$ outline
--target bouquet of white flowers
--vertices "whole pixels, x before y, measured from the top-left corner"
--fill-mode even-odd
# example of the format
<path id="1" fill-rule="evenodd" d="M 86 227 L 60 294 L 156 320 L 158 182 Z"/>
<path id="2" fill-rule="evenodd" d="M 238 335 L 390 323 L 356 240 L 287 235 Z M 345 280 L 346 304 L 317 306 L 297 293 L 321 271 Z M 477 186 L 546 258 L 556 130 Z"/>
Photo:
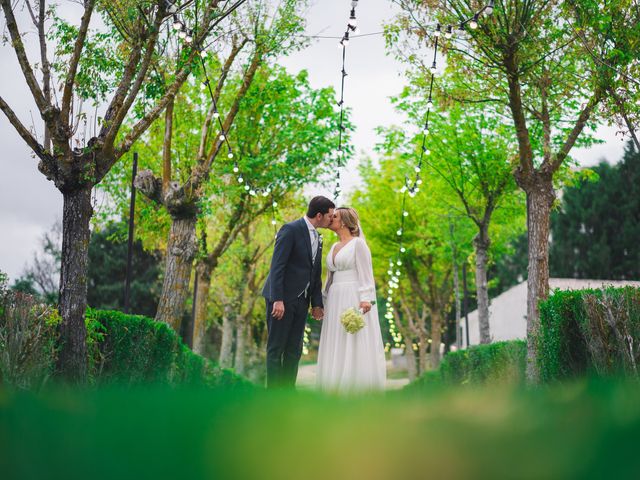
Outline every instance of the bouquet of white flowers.
<path id="1" fill-rule="evenodd" d="M 363 315 L 360 311 L 352 307 L 348 309 L 341 315 L 340 320 L 342 324 L 347 332 L 353 334 L 357 332 L 365 326 Z"/>
<path id="2" fill-rule="evenodd" d="M 362 309 L 357 309 L 353 307 L 348 309 L 341 315 L 340 320 L 345 329 L 348 333 L 355 334 L 365 326 L 364 315 Z M 372 305 L 376 303 L 373 301 Z"/>

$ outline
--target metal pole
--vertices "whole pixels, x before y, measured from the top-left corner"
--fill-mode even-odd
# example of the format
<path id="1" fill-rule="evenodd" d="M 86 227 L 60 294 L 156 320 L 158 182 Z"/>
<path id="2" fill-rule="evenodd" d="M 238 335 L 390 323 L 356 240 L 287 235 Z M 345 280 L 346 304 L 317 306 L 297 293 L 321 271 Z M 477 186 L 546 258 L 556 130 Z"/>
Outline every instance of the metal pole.
<path id="1" fill-rule="evenodd" d="M 468 310 L 468 298 L 467 281 L 466 262 L 464 262 L 462 266 L 463 284 L 463 307 L 465 319 L 466 348 L 470 347 L 469 346 L 469 333 Z"/>
<path id="2" fill-rule="evenodd" d="M 130 291 L 132 268 L 133 245 L 134 231 L 134 222 L 136 190 L 134 184 L 137 173 L 138 152 L 134 152 L 133 157 L 133 163 L 131 189 L 131 195 L 129 217 L 128 246 L 125 283 L 124 300 L 124 312 L 129 314 L 130 308 Z"/>

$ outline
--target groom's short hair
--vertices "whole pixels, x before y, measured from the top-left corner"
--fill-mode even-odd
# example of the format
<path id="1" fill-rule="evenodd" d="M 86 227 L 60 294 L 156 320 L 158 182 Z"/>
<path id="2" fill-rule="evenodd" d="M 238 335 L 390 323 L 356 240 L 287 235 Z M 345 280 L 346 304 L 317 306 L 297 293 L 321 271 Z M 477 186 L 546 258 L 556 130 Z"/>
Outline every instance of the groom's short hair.
<path id="1" fill-rule="evenodd" d="M 319 213 L 323 214 L 323 215 L 328 213 L 330 209 L 335 209 L 335 204 L 329 199 L 323 196 L 317 196 L 312 198 L 309 204 L 306 216 L 309 218 L 313 218 Z"/>

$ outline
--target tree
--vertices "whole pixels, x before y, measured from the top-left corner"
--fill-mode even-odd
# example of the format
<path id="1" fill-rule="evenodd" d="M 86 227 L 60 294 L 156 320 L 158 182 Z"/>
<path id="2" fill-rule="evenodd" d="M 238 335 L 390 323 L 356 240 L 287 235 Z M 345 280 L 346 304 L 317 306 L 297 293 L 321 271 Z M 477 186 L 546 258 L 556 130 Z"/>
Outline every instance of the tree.
<path id="1" fill-rule="evenodd" d="M 458 88 L 448 91 L 445 95 L 462 102 L 481 102 L 501 112 L 506 108 L 511 118 L 518 143 L 518 165 L 514 173 L 516 181 L 527 195 L 527 214 L 529 265 L 527 311 L 528 352 L 527 359 L 527 376 L 530 381 L 537 382 L 536 339 L 539 326 L 538 302 L 547 297 L 549 272 L 548 245 L 550 212 L 555 200 L 554 181 L 570 161 L 569 154 L 574 146 L 589 144 L 589 138 L 583 135 L 599 118 L 602 103 L 616 76 L 616 69 L 629 62 L 629 57 L 617 56 L 615 46 L 595 32 L 596 23 L 604 21 L 608 7 L 596 2 L 578 2 L 590 5 L 590 16 L 582 15 L 580 6 L 558 0 L 539 2 L 531 0 L 504 0 L 496 4 L 491 16 L 477 17 L 479 27 L 467 29 L 468 49 L 453 43 L 447 46 L 447 66 L 457 77 L 455 84 Z M 412 38 L 432 37 L 433 31 L 425 26 L 430 15 L 434 15 L 442 25 L 467 25 L 478 11 L 471 0 L 455 0 L 434 7 L 424 2 L 400 2 L 405 13 L 396 26 L 396 32 L 403 30 Z M 583 28 L 599 40 L 588 55 L 578 34 Z"/>
<path id="2" fill-rule="evenodd" d="M 497 241 L 495 251 L 503 248 L 505 242 L 512 238 L 524 227 L 524 203 L 513 178 L 512 172 L 517 154 L 517 146 L 508 125 L 504 124 L 502 119 L 481 108 L 463 108 L 454 105 L 450 110 L 431 112 L 428 140 L 428 154 L 424 154 L 424 163 L 437 174 L 435 179 L 444 191 L 429 187 L 446 206 L 457 215 L 464 215 L 474 223 L 477 232 L 474 238 L 476 288 L 481 343 L 491 343 L 489 319 L 488 268 L 492 235 Z M 417 85 L 411 89 L 406 89 L 397 101 L 397 108 L 407 113 L 413 124 L 418 124 L 426 108 L 425 95 L 420 98 L 421 86 Z M 423 133 L 411 139 L 413 151 L 419 151 Z M 390 147 L 395 148 L 397 140 L 392 140 Z"/>
<path id="3" fill-rule="evenodd" d="M 575 185 L 566 187 L 563 192 L 561 205 L 551 218 L 552 236 L 550 255 L 550 267 L 552 275 L 570 278 L 587 278 L 617 280 L 640 279 L 640 250 L 636 247 L 640 233 L 640 155 L 631 140 L 626 147 L 622 161 L 613 167 L 604 161 L 594 169 L 598 179 L 580 179 Z"/>
<path id="4" fill-rule="evenodd" d="M 431 368 L 437 368 L 440 360 L 440 349 L 445 317 L 452 300 L 452 277 L 453 267 L 451 245 L 455 242 L 462 257 L 469 253 L 470 242 L 463 240 L 472 238 L 471 225 L 462 218 L 452 219 L 447 210 L 434 194 L 437 188 L 432 180 L 436 178 L 435 172 L 424 172 L 424 189 L 404 205 L 398 192 L 405 182 L 405 177 L 413 168 L 415 153 L 411 151 L 403 153 L 397 151 L 384 155 L 377 168 L 370 162 L 363 163 L 360 172 L 367 189 L 354 191 L 352 204 L 359 214 L 367 240 L 372 252 L 375 276 L 379 290 L 386 291 L 385 318 L 395 321 L 390 333 L 396 347 L 404 340 L 406 354 L 411 359 L 413 347 L 420 352 L 417 375 L 427 368 L 427 351 Z M 396 262 L 397 242 L 400 217 L 403 210 L 407 211 L 403 236 L 403 245 L 405 249 L 400 266 Z M 392 295 L 395 289 L 382 287 L 382 278 L 389 278 L 389 283 L 398 286 L 399 295 Z M 452 220 L 457 221 L 457 229 L 452 240 L 449 225 Z M 399 330 L 402 336 L 396 334 L 395 329 Z M 403 276 L 400 269 L 407 273 Z"/>
<path id="5" fill-rule="evenodd" d="M 173 112 L 173 107 L 166 110 L 162 149 L 162 176 L 156 176 L 152 170 L 141 171 L 136 180 L 136 186 L 148 197 L 167 210 L 171 217 L 171 231 L 168 239 L 164 284 L 156 319 L 170 324 L 178 331 L 187 294 L 192 265 L 197 251 L 195 238 L 197 220 L 202 202 L 215 193 L 209 183 L 216 168 L 215 161 L 225 145 L 231 145 L 234 133 L 239 130 L 233 126 L 243 103 L 261 67 L 268 64 L 271 58 L 300 45 L 296 34 L 302 27 L 302 22 L 297 13 L 301 2 L 294 0 L 287 0 L 271 11 L 266 2 L 257 2 L 254 9 L 250 10 L 246 20 L 247 26 L 241 24 L 239 28 L 242 37 L 236 37 L 230 51 L 224 60 L 220 60 L 221 76 L 214 87 L 205 84 L 205 91 L 212 87 L 213 102 L 206 100 L 207 109 L 194 105 L 182 105 L 179 111 Z M 183 179 L 179 181 L 172 177 L 172 147 L 175 120 L 184 125 L 182 141 L 191 147 L 183 148 L 187 160 L 181 163 Z M 213 247 L 214 257 L 209 263 L 215 264 L 217 257 L 223 253 L 234 230 L 226 229 L 219 242 Z M 247 66 L 237 78 L 233 74 L 234 63 L 242 58 L 243 49 L 251 47 L 247 59 Z M 243 201 L 239 202 L 227 225 L 237 225 L 244 210 Z M 228 111 L 219 124 L 216 119 L 220 106 Z M 194 125 L 199 125 L 198 137 L 192 138 Z M 198 284 L 205 289 L 208 281 L 204 278 Z M 198 272 L 205 276 L 210 268 L 206 267 Z M 228 157 L 240 153 L 228 151 Z M 202 96 L 196 88 L 197 98 Z M 234 163 L 226 162 L 227 168 Z M 197 313 L 202 311 L 196 306 Z"/>
<path id="6" fill-rule="evenodd" d="M 11 43 L 27 85 L 44 124 L 44 134 L 42 142 L 22 122 L 4 99 L 0 97 L 0 108 L 18 133 L 39 159 L 39 169 L 63 194 L 63 237 L 61 254 L 60 311 L 63 320 L 60 330 L 61 349 L 57 367 L 68 380 L 83 382 L 86 378 L 87 362 L 85 321 L 89 236 L 89 222 L 92 215 L 91 191 L 159 115 L 175 95 L 194 67 L 199 50 L 186 43 L 177 47 L 181 52 L 180 61 L 165 82 L 155 77 L 155 68 L 163 51 L 175 45 L 171 40 L 161 40 L 161 32 L 171 32 L 170 20 L 177 6 L 163 0 L 152 1 L 100 2 L 96 0 L 84 0 L 82 17 L 77 25 L 69 24 L 58 18 L 54 18 L 53 34 L 55 42 L 48 42 L 47 32 L 51 14 L 44 0 L 39 1 L 36 13 L 29 0 L 24 0 L 38 33 L 42 81 L 38 82 L 34 65 L 28 57 L 14 12 L 15 2 L 1 0 L 2 7 Z M 219 0 L 196 0 L 193 5 L 198 15 L 192 46 L 201 47 L 213 28 L 245 0 L 240 0 L 221 12 L 217 10 Z M 93 100 L 96 106 L 105 107 L 105 113 L 89 139 L 80 125 L 88 117 L 82 110 L 83 101 Z M 154 89 L 144 88 L 150 84 L 157 88 L 149 110 L 142 109 L 130 128 L 122 128 L 141 92 L 152 93 Z M 94 31 L 89 28 L 96 8 L 107 27 L 107 31 Z M 51 86 L 59 84 L 62 90 L 59 101 Z M 55 56 L 51 61 L 47 53 L 53 49 Z"/>

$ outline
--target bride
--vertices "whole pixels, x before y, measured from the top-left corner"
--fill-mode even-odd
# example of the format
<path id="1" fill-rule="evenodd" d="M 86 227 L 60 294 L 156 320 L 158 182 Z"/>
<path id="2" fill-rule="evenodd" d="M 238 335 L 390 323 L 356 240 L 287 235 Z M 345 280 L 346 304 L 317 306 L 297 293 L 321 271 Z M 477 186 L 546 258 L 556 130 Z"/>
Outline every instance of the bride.
<path id="1" fill-rule="evenodd" d="M 375 288 L 372 265 L 371 253 L 362 233 L 357 213 L 353 208 L 340 207 L 336 209 L 331 223 L 328 228 L 334 231 L 339 237 L 339 242 L 332 245 L 327 258 L 328 275 L 326 285 L 323 291 L 325 311 L 322 327 L 319 348 L 317 374 L 317 384 L 320 389 L 328 391 L 348 392 L 370 390 L 380 390 L 384 388 L 386 376 L 385 355 L 376 306 L 371 304 L 375 299 Z M 351 307 L 360 308 L 364 313 L 365 327 L 353 334 L 347 333 L 340 320 L 342 313 Z"/>

